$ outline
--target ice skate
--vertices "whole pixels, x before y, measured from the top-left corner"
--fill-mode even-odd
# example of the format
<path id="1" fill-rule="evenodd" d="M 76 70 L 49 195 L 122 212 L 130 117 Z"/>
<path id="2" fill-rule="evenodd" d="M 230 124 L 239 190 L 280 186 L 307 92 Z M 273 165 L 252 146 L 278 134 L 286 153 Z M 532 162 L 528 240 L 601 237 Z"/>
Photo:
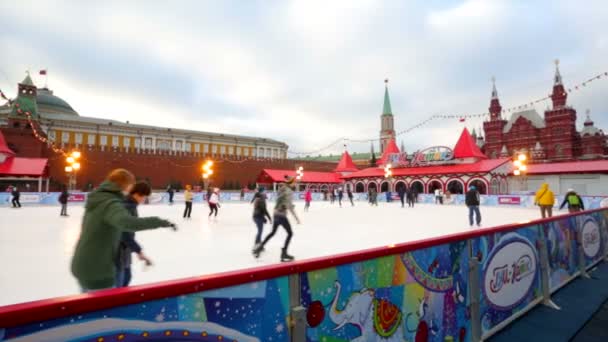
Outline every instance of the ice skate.
<path id="1" fill-rule="evenodd" d="M 295 258 L 287 253 L 286 249 L 282 249 L 281 260 L 281 262 L 286 262 L 293 261 Z"/>
<path id="2" fill-rule="evenodd" d="M 253 255 L 256 259 L 259 258 L 259 257 L 264 250 L 264 249 L 263 245 L 259 244 L 253 251 Z"/>

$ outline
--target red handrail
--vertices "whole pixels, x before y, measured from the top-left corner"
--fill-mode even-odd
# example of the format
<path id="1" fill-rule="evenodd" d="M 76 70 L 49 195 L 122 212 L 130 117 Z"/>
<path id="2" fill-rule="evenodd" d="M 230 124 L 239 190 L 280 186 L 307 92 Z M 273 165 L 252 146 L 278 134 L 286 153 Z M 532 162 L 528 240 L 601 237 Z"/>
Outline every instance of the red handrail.
<path id="1" fill-rule="evenodd" d="M 48 299 L 0 307 L 0 328 L 6 328 L 89 312 L 164 298 L 177 296 L 279 277 L 295 273 L 305 272 L 392 255 L 399 254 L 443 244 L 470 239 L 493 233 L 515 230 L 520 228 L 544 223 L 573 216 L 588 214 L 606 209 L 606 207 L 572 214 L 568 214 L 525 222 L 475 230 L 410 242 L 374 248 L 353 252 L 292 262 L 285 264 L 279 264 L 168 281 L 124 288 L 104 290 L 92 293 Z"/>

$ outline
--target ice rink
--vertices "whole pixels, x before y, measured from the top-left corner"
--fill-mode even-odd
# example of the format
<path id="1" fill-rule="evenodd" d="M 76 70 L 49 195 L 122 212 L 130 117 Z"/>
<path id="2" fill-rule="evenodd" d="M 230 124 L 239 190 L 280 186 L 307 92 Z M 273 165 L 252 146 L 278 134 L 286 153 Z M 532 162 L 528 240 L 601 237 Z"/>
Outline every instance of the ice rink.
<path id="1" fill-rule="evenodd" d="M 153 266 L 145 270 L 140 262 L 134 257 L 132 285 L 203 275 L 277 263 L 285 235 L 282 229 L 266 247 L 266 251 L 257 261 L 251 254 L 256 229 L 251 219 L 252 207 L 249 203 L 226 203 L 222 205 L 217 221 L 207 219 L 207 205 L 195 203 L 191 220 L 186 221 L 182 218 L 183 204 L 167 205 L 140 205 L 140 216 L 158 215 L 177 223 L 179 227 L 177 233 L 167 229 L 139 232 L 137 239 L 154 262 Z M 379 207 L 370 207 L 367 203 L 356 202 L 355 207 L 331 205 L 327 202 L 313 202 L 310 212 L 302 212 L 303 202 L 295 204 L 303 224 L 297 225 L 293 219 L 294 236 L 289 251 L 298 260 L 422 239 L 469 230 L 467 208 L 463 206 L 419 204 L 414 208 L 401 208 L 399 203 L 380 203 Z M 78 293 L 78 286 L 69 269 L 73 249 L 80 232 L 83 206 L 72 205 L 68 210 L 70 217 L 59 217 L 60 207 L 24 207 L 20 209 L 1 208 L 0 239 L 0 306 Z M 538 210 L 515 207 L 482 207 L 482 228 L 534 219 L 539 215 Z M 271 228 L 267 224 L 264 236 Z"/>

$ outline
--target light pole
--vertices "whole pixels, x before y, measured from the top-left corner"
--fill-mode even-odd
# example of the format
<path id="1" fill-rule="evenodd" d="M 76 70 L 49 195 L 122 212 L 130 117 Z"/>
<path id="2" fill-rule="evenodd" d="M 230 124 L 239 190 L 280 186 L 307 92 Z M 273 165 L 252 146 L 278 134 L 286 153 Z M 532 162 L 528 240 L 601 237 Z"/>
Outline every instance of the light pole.
<path id="1" fill-rule="evenodd" d="M 300 189 L 299 188 L 300 182 L 303 178 L 304 172 L 304 170 L 302 166 L 299 166 L 296 171 L 296 191 L 297 193 Z"/>
<path id="2" fill-rule="evenodd" d="M 71 152 L 66 159 L 67 166 L 66 164 L 65 170 L 68 175 L 68 189 L 73 190 L 75 189 L 77 180 L 77 173 L 81 166 L 79 160 L 82 154 L 78 151 Z"/>
<path id="3" fill-rule="evenodd" d="M 514 167 L 517 168 L 513 172 L 514 176 L 518 177 L 520 182 L 520 191 L 527 191 L 527 156 L 521 152 L 513 162 Z"/>
<path id="4" fill-rule="evenodd" d="M 209 185 L 209 179 L 210 177 L 213 173 L 213 168 L 212 170 L 213 165 L 213 161 L 212 160 L 208 160 L 203 164 L 202 168 L 203 174 L 202 174 L 204 185 L 205 190 L 207 190 Z"/>

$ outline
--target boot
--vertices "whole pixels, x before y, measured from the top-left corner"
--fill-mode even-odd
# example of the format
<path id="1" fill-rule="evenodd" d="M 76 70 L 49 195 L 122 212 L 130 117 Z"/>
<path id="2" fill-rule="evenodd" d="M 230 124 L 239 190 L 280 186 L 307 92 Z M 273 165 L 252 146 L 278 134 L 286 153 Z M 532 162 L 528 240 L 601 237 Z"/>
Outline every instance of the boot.
<path id="1" fill-rule="evenodd" d="M 259 257 L 264 250 L 264 249 L 263 245 L 260 244 L 256 245 L 256 246 L 253 251 L 253 254 L 256 259 L 259 258 Z"/>
<path id="2" fill-rule="evenodd" d="M 282 249 L 281 260 L 281 262 L 285 262 L 292 261 L 295 259 L 294 257 L 288 254 L 286 249 Z"/>

